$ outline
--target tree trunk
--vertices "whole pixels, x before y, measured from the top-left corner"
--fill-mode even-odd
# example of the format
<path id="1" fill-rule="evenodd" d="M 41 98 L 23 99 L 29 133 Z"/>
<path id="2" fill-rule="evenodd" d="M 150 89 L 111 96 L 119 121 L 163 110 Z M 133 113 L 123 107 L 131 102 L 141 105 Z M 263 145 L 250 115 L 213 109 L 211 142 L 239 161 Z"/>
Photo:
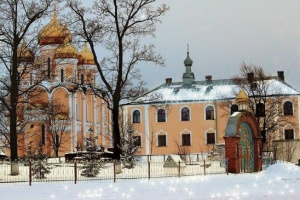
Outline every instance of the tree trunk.
<path id="1" fill-rule="evenodd" d="M 119 107 L 114 105 L 112 112 L 112 114 L 113 122 L 112 120 L 113 126 L 113 131 L 112 129 L 113 134 L 113 138 L 114 154 L 114 159 L 119 160 L 120 160 L 120 156 L 121 152 L 120 147 L 120 130 L 118 121 L 119 119 Z"/>

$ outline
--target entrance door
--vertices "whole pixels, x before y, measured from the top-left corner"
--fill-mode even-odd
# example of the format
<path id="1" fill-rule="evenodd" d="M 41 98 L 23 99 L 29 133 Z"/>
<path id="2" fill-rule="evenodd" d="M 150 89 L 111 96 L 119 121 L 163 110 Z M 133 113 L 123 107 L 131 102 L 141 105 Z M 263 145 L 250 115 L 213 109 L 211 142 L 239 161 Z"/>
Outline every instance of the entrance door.
<path id="1" fill-rule="evenodd" d="M 247 123 L 243 122 L 240 127 L 240 135 L 241 137 L 239 147 L 239 156 L 241 164 L 241 172 L 253 172 L 254 170 L 254 147 L 252 133 L 251 129 Z"/>

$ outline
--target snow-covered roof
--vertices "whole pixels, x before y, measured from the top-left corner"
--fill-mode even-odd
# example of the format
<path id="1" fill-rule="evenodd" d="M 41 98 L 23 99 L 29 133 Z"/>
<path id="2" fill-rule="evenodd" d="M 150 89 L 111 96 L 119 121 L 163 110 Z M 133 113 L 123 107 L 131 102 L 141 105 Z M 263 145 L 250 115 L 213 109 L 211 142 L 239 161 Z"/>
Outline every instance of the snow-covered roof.
<path id="1" fill-rule="evenodd" d="M 145 95 L 141 97 L 130 103 L 131 104 L 135 104 L 167 102 L 182 102 L 205 101 L 211 101 L 228 99 L 232 99 L 236 98 L 237 93 L 240 91 L 240 87 L 234 83 L 231 79 L 223 79 L 221 80 L 196 81 L 192 84 L 188 85 L 183 84 L 183 82 L 166 83 L 154 89 Z M 266 96 L 279 96 L 299 95 L 300 93 L 292 87 L 286 83 L 275 78 L 271 78 L 265 81 L 264 86 L 268 88 Z M 256 83 L 259 84 L 259 82 Z"/>

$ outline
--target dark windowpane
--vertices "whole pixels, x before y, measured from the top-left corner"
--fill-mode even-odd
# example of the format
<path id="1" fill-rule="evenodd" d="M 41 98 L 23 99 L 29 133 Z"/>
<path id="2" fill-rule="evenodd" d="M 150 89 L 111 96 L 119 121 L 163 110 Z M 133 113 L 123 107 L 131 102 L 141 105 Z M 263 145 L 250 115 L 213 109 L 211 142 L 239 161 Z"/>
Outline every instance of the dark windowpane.
<path id="1" fill-rule="evenodd" d="M 215 134 L 213 133 L 207 133 L 207 144 L 215 144 Z"/>
<path id="2" fill-rule="evenodd" d="M 265 105 L 263 103 L 259 103 L 257 104 L 256 105 L 256 116 L 259 117 L 265 117 Z"/>
<path id="3" fill-rule="evenodd" d="M 182 146 L 190 146 L 191 144 L 190 138 L 190 134 L 182 134 Z"/>
<path id="4" fill-rule="evenodd" d="M 42 145 L 45 145 L 46 141 L 46 135 L 45 131 L 46 133 L 45 126 L 43 123 L 42 128 L 42 134 L 41 132 L 42 140 Z"/>
<path id="5" fill-rule="evenodd" d="M 293 139 L 294 139 L 294 130 L 292 129 L 286 129 L 285 132 L 285 138 L 286 140 Z"/>
<path id="6" fill-rule="evenodd" d="M 59 145 L 59 135 L 57 133 L 55 136 L 55 145 L 58 149 Z"/>
<path id="7" fill-rule="evenodd" d="M 61 69 L 61 82 L 64 82 L 64 71 L 65 70 Z"/>
<path id="8" fill-rule="evenodd" d="M 262 142 L 265 143 L 266 143 L 266 131 L 261 131 L 261 136 L 263 137 Z"/>
<path id="9" fill-rule="evenodd" d="M 208 106 L 206 109 L 206 120 L 214 120 L 214 110 L 213 106 Z"/>
<path id="10" fill-rule="evenodd" d="M 238 106 L 239 105 L 235 104 L 231 106 L 231 110 L 230 111 L 231 115 L 235 112 L 239 111 L 238 110 Z"/>
<path id="11" fill-rule="evenodd" d="M 136 110 L 133 112 L 133 123 L 140 123 L 140 111 Z"/>
<path id="12" fill-rule="evenodd" d="M 140 147 L 141 145 L 141 136 L 133 136 L 134 144 L 134 146 L 136 146 Z"/>
<path id="13" fill-rule="evenodd" d="M 157 118 L 158 116 L 157 121 L 160 122 L 166 122 L 166 114 L 164 109 L 159 109 L 157 113 Z"/>
<path id="14" fill-rule="evenodd" d="M 158 145 L 159 147 L 164 146 L 166 146 L 166 135 L 158 135 Z"/>
<path id="15" fill-rule="evenodd" d="M 284 113 L 285 117 L 287 115 L 293 115 L 293 106 L 292 102 L 288 101 L 284 103 Z"/>
<path id="16" fill-rule="evenodd" d="M 84 75 L 82 73 L 81 78 L 81 83 L 83 86 L 84 82 Z"/>
<path id="17" fill-rule="evenodd" d="M 181 109 L 181 121 L 190 121 L 190 113 L 189 108 L 185 107 Z"/>
<path id="18" fill-rule="evenodd" d="M 51 68 L 51 61 L 49 57 L 47 60 L 47 74 L 48 78 L 50 78 Z"/>

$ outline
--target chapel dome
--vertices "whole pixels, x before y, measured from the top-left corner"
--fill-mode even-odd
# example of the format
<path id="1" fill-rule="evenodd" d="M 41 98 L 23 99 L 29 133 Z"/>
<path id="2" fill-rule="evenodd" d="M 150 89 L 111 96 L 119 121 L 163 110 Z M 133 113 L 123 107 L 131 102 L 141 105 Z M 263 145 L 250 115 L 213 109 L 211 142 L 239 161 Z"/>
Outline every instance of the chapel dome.
<path id="1" fill-rule="evenodd" d="M 184 61 L 184 65 L 187 66 L 192 66 L 193 62 L 189 56 L 189 52 L 187 52 L 187 56 L 185 60 Z"/>
<path id="2" fill-rule="evenodd" d="M 70 43 L 66 41 L 68 43 L 65 43 L 61 45 L 56 49 L 55 54 L 55 58 L 76 58 L 77 60 L 78 56 L 78 51 L 76 47 Z"/>
<path id="3" fill-rule="evenodd" d="M 70 32 L 67 28 L 66 26 L 62 25 L 60 21 L 57 19 L 56 12 L 55 12 L 50 22 L 45 26 L 41 29 L 38 35 L 38 41 L 40 45 L 57 44 L 63 44 L 65 41 L 70 42 L 72 41 L 72 36 Z"/>
<path id="4" fill-rule="evenodd" d="M 77 64 L 84 64 L 91 65 L 95 65 L 94 57 L 92 52 L 89 49 L 86 43 L 85 43 L 82 50 L 79 54 L 79 63 Z"/>
<path id="5" fill-rule="evenodd" d="M 21 62 L 34 62 L 35 57 L 33 52 L 27 47 L 24 41 L 22 41 L 20 47 L 18 47 L 17 52 L 18 61 Z"/>

